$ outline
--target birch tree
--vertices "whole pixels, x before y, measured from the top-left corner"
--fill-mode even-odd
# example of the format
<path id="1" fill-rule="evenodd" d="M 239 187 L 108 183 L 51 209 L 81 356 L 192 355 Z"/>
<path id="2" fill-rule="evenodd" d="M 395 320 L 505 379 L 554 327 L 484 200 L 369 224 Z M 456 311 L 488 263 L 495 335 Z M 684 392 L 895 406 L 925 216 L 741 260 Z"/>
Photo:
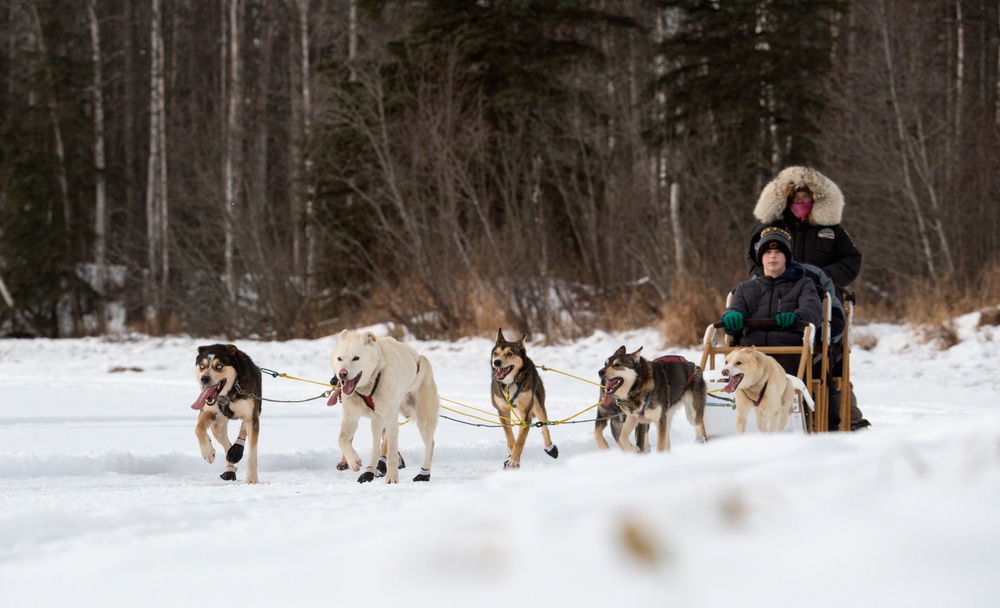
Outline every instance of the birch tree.
<path id="1" fill-rule="evenodd" d="M 148 270 L 146 278 L 147 310 L 146 319 L 155 329 L 159 329 L 164 296 L 168 279 L 169 264 L 167 236 L 167 219 L 165 143 L 164 70 L 161 0 L 151 0 L 150 81 L 150 113 L 149 152 L 147 166 L 147 184 L 146 205 Z"/>
<path id="2" fill-rule="evenodd" d="M 104 309 L 105 303 L 105 284 L 107 273 L 106 261 L 107 205 L 105 142 L 105 121 L 103 99 L 103 79 L 100 30 L 96 12 L 96 0 L 88 0 L 87 10 L 92 46 L 93 84 L 92 94 L 94 118 L 94 137 L 93 150 L 96 182 L 95 186 L 94 241 L 94 288 L 98 295 L 98 331 L 103 332 L 106 321 Z"/>

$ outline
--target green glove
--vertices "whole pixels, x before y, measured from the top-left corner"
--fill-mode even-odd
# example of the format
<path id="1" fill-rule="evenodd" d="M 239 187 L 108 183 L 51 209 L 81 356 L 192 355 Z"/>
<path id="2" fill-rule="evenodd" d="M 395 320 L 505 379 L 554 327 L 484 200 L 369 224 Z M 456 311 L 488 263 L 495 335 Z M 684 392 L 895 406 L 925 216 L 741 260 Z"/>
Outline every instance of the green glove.
<path id="1" fill-rule="evenodd" d="M 722 317 L 722 321 L 726 330 L 732 332 L 742 331 L 744 324 L 744 315 L 738 311 L 731 311 L 726 313 Z"/>
<path id="2" fill-rule="evenodd" d="M 783 312 L 776 314 L 776 323 L 780 329 L 787 329 L 796 323 L 797 319 L 796 313 L 792 312 Z"/>

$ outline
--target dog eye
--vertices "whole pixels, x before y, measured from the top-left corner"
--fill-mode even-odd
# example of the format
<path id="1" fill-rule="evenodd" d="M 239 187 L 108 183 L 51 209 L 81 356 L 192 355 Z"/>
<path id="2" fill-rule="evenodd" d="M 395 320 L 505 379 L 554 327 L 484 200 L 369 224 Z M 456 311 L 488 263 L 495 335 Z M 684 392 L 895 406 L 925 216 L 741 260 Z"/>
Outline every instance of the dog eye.
<path id="1" fill-rule="evenodd" d="M 360 357 L 358 356 L 354 356 L 352 360 L 353 361 L 358 361 Z"/>
<path id="2" fill-rule="evenodd" d="M 224 367 L 220 364 L 217 364 L 215 367 L 216 371 L 221 371 L 223 368 Z"/>

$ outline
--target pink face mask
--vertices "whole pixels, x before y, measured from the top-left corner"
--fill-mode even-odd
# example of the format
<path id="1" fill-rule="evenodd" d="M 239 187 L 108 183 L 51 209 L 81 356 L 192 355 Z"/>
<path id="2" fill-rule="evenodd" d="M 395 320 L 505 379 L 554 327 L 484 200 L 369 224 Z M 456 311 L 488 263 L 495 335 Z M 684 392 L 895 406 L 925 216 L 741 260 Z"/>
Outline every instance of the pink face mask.
<path id="1" fill-rule="evenodd" d="M 813 206 L 813 202 L 793 202 L 790 207 L 793 215 L 801 221 L 806 221 L 810 214 Z"/>

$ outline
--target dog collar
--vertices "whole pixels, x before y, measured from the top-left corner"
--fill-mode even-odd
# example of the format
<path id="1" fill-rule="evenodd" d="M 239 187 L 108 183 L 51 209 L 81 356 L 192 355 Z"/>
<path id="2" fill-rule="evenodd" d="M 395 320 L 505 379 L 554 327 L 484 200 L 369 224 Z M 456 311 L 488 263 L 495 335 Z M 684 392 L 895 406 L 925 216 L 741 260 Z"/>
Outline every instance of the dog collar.
<path id="1" fill-rule="evenodd" d="M 511 407 L 515 407 L 513 402 L 517 399 L 521 390 L 521 384 L 516 382 L 514 384 L 515 389 L 516 389 L 513 396 L 510 396 L 509 391 L 505 388 L 503 388 L 504 395 L 508 402 Z"/>
<path id="2" fill-rule="evenodd" d="M 766 381 L 761 389 L 757 399 L 755 400 L 751 399 L 755 407 L 759 407 L 759 404 L 763 397 L 768 384 L 768 382 Z"/>
<path id="3" fill-rule="evenodd" d="M 375 407 L 373 399 L 373 396 L 377 390 L 381 375 L 381 371 L 376 377 L 370 394 L 368 395 L 360 394 L 360 395 L 368 407 L 374 411 Z"/>

